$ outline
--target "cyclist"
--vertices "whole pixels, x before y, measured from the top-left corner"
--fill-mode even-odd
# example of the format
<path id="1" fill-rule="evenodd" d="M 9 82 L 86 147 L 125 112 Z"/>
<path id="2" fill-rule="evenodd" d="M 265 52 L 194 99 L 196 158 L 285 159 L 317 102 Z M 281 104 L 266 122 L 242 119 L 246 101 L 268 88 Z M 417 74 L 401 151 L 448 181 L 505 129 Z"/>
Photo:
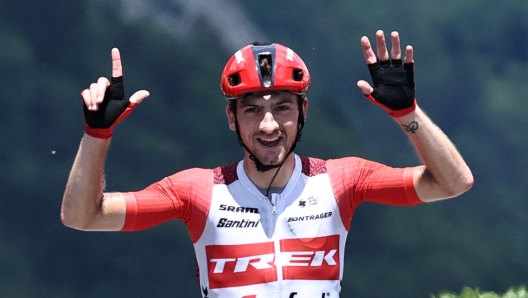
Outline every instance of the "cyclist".
<path id="1" fill-rule="evenodd" d="M 354 210 L 363 201 L 403 206 L 408 206 L 455 197 L 470 189 L 473 183 L 471 171 L 446 135 L 425 114 L 416 103 L 413 69 L 413 49 L 410 45 L 401 53 L 399 33 L 391 32 L 392 49 L 389 54 L 383 32 L 379 30 L 376 34 L 376 54 L 367 37 L 362 37 L 361 44 L 373 83 L 362 80 L 357 83 L 364 96 L 386 110 L 413 142 L 423 162 L 420 166 L 396 168 L 358 157 L 349 157 L 326 160 L 295 155 L 294 149 L 300 138 L 308 110 L 308 100 L 305 96 L 310 86 L 310 74 L 304 62 L 292 49 L 279 44 L 251 44 L 237 51 L 226 64 L 221 79 L 221 89 L 228 102 L 226 113 L 230 129 L 236 133 L 245 154 L 240 162 L 211 169 L 192 168 L 175 173 L 139 191 L 110 193 L 104 191 L 103 165 L 114 127 L 150 94 L 141 89 L 128 99 L 124 98 L 123 75 L 119 51 L 112 49 L 112 79 L 101 78 L 82 93 L 86 128 L 67 183 L 60 216 L 65 225 L 79 230 L 134 231 L 147 229 L 173 219 L 182 219 L 187 226 L 195 251 L 199 269 L 199 281 L 203 297 L 338 297 L 343 273 L 344 248 Z"/>

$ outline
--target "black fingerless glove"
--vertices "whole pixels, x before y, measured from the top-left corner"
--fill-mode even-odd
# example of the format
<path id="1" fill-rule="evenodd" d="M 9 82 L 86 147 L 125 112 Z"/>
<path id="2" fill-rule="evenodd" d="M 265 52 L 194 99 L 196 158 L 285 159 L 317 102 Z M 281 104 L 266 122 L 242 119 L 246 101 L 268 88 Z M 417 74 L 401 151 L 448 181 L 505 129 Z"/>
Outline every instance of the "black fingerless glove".
<path id="1" fill-rule="evenodd" d="M 90 111 L 84 104 L 85 129 L 86 133 L 91 136 L 96 138 L 107 139 L 112 136 L 114 127 L 131 113 L 135 106 L 130 105 L 130 101 L 124 97 L 124 91 L 123 76 L 115 78 L 112 78 L 110 85 L 105 92 L 104 98 L 97 111 Z"/>
<path id="2" fill-rule="evenodd" d="M 364 95 L 375 103 L 387 110 L 392 117 L 401 117 L 414 111 L 416 105 L 415 94 L 414 67 L 414 63 L 407 63 L 403 64 L 401 59 L 395 59 L 386 61 L 378 61 L 372 64 L 368 64 L 369 71 L 374 85 L 374 91 L 369 95 Z"/>

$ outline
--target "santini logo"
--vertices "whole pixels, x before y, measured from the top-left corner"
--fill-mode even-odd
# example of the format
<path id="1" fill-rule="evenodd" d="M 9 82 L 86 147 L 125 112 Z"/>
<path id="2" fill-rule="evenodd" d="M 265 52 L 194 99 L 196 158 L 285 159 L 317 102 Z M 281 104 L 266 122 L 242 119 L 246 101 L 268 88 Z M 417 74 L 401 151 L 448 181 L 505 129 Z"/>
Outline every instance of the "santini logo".
<path id="1" fill-rule="evenodd" d="M 241 213 L 259 213 L 258 208 L 245 207 L 235 206 L 230 206 L 222 204 L 221 204 L 219 208 L 219 210 L 224 211 L 234 212 Z"/>
<path id="2" fill-rule="evenodd" d="M 251 228 L 258 227 L 259 223 L 259 220 L 248 220 L 244 219 L 240 220 L 230 220 L 226 218 L 221 218 L 218 224 L 217 223 L 217 227 L 222 228 Z"/>
<path id="3" fill-rule="evenodd" d="M 332 212 L 328 212 L 324 213 L 320 213 L 322 214 L 304 216 L 294 217 L 290 217 L 288 218 L 288 222 L 301 221 L 307 221 L 321 219 L 327 218 L 332 216 Z"/>

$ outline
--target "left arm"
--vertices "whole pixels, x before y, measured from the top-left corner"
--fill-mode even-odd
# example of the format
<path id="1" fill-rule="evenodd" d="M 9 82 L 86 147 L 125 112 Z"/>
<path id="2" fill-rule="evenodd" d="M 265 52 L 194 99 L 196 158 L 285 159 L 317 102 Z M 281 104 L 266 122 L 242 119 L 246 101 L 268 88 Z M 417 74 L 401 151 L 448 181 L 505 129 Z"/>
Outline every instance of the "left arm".
<path id="1" fill-rule="evenodd" d="M 420 199 L 426 202 L 450 198 L 457 196 L 465 192 L 471 188 L 473 184 L 473 177 L 471 171 L 454 145 L 438 126 L 417 106 L 414 111 L 404 116 L 394 119 L 404 130 L 413 142 L 425 166 L 415 166 L 413 176 L 415 189 Z"/>
<path id="2" fill-rule="evenodd" d="M 369 100 L 385 109 L 406 132 L 414 144 L 424 164 L 414 168 L 413 177 L 414 186 L 418 196 L 421 200 L 426 202 L 450 198 L 460 195 L 471 188 L 473 184 L 473 178 L 472 173 L 455 147 L 449 139 L 416 104 L 415 94 L 413 48 L 409 45 L 405 49 L 405 56 L 402 60 L 399 35 L 397 31 L 391 33 L 392 48 L 390 54 L 387 48 L 384 34 L 380 29 L 376 34 L 377 58 L 367 37 L 361 39 L 362 49 L 374 83 L 374 87 L 364 80 L 358 81 L 357 85 Z"/>

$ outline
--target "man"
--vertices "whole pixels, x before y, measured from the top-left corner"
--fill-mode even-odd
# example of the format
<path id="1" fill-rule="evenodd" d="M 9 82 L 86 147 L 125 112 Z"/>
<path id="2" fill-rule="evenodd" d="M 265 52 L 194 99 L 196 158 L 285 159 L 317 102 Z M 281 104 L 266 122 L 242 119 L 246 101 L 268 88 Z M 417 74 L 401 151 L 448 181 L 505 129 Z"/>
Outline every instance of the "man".
<path id="1" fill-rule="evenodd" d="M 389 55 L 383 32 L 376 32 L 377 57 L 367 37 L 361 39 L 363 52 L 375 86 L 361 80 L 356 84 L 368 99 L 385 109 L 404 130 L 416 147 L 425 165 L 405 168 L 394 168 L 356 157 L 327 160 L 296 156 L 293 151 L 302 131 L 308 107 L 308 101 L 305 96 L 310 84 L 310 76 L 305 64 L 295 52 L 279 44 L 253 44 L 240 49 L 228 62 L 222 74 L 221 88 L 229 102 L 226 111 L 230 129 L 235 131 L 244 150 L 244 158 L 240 163 L 211 169 L 190 169 L 179 172 L 137 192 L 104 193 L 103 163 L 115 125 L 127 116 L 149 93 L 144 90 L 134 93 L 129 100 L 124 99 L 120 55 L 117 49 L 112 49 L 113 79 L 101 78 L 83 92 L 86 131 L 70 174 L 63 200 L 61 218 L 65 225 L 79 230 L 134 231 L 149 228 L 172 219 L 182 219 L 187 226 L 194 246 L 198 264 L 200 285 L 203 297 L 338 297 L 343 272 L 344 248 L 353 212 L 359 203 L 366 201 L 395 205 L 412 205 L 454 197 L 470 189 L 473 183 L 472 173 L 449 139 L 418 107 L 414 95 L 413 48 L 407 45 L 403 60 L 398 32 L 391 33 L 392 48 Z"/>

